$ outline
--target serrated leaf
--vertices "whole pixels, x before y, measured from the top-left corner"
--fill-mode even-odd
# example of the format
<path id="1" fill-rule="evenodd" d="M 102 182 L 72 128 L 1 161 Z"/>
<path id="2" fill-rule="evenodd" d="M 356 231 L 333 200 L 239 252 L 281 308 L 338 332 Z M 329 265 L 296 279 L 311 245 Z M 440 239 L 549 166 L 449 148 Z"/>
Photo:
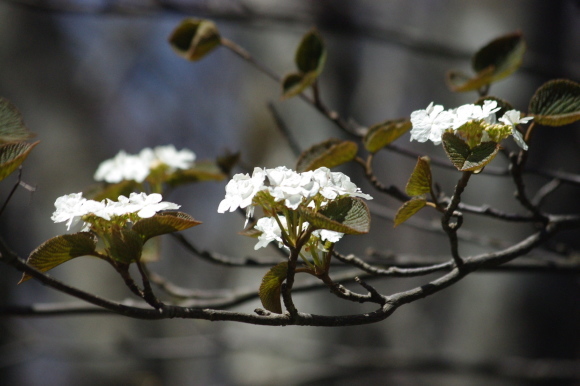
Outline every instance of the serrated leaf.
<path id="1" fill-rule="evenodd" d="M 117 261 L 128 264 L 140 260 L 144 242 L 141 235 L 135 231 L 128 229 L 113 227 L 109 236 L 109 243 L 108 250 L 110 257 Z"/>
<path id="2" fill-rule="evenodd" d="M 325 141 L 314 145 L 302 153 L 298 159 L 296 169 L 298 172 L 302 172 L 319 168 L 324 166 L 328 168 L 332 168 L 350 161 L 354 159 L 358 151 L 358 145 L 354 142 L 331 138 L 331 139 Z"/>
<path id="3" fill-rule="evenodd" d="M 0 96 L 0 143 L 24 141 L 35 136 L 29 131 L 25 126 L 20 112 L 10 101 Z"/>
<path id="4" fill-rule="evenodd" d="M 182 212 L 166 212 L 164 213 L 158 213 L 152 217 L 139 220 L 133 225 L 132 230 L 142 236 L 144 242 L 151 238 L 160 235 L 184 230 L 200 224 L 202 223 L 196 220 L 191 216 Z"/>
<path id="5" fill-rule="evenodd" d="M 473 78 L 457 71 L 450 71 L 447 75 L 447 82 L 452 91 L 461 92 L 475 90 L 504 78 L 510 75 L 520 67 L 523 59 L 523 55 L 526 49 L 526 44 L 520 31 L 496 39 L 492 41 L 478 51 L 472 58 L 472 66 L 476 74 Z"/>
<path id="6" fill-rule="evenodd" d="M 287 278 L 288 262 L 281 262 L 269 270 L 263 277 L 259 290 L 259 296 L 263 306 L 268 311 L 280 314 L 282 313 L 282 309 L 280 297 L 282 283 Z"/>
<path id="7" fill-rule="evenodd" d="M 362 199 L 354 197 L 344 197 L 333 201 L 316 213 L 310 208 L 299 207 L 299 212 L 301 216 L 313 226 L 318 229 L 326 229 L 347 234 L 364 234 L 369 232 L 370 228 L 370 213 L 366 204 Z"/>
<path id="8" fill-rule="evenodd" d="M 550 126 L 560 126 L 572 123 L 580 119 L 580 84 L 566 79 L 550 80 L 540 87 L 535 93 L 531 99 L 529 108 L 529 112 L 534 115 L 534 121 L 540 124 Z"/>
<path id="9" fill-rule="evenodd" d="M 364 145 L 368 152 L 374 153 L 393 142 L 405 133 L 411 129 L 412 125 L 410 119 L 402 118 L 404 119 L 388 120 L 371 126 L 363 138 Z"/>
<path id="10" fill-rule="evenodd" d="M 95 236 L 88 232 L 80 232 L 78 233 L 61 235 L 48 240 L 42 244 L 31 253 L 27 260 L 27 264 L 35 268 L 40 271 L 45 272 L 65 262 L 77 257 L 95 254 L 96 243 L 97 241 Z M 31 276 L 25 273 L 18 284 L 19 284 L 31 278 Z"/>
<path id="11" fill-rule="evenodd" d="M 323 41 L 317 30 L 313 29 L 304 35 L 297 49 L 295 56 L 295 62 L 299 71 L 305 74 L 313 72 L 317 75 L 321 73 L 326 59 L 326 49 Z"/>
<path id="12" fill-rule="evenodd" d="M 225 179 L 227 175 L 223 173 L 218 165 L 210 161 L 204 162 L 196 162 L 195 166 L 187 170 L 179 169 L 168 176 L 165 182 L 172 187 L 195 182 L 208 181 L 220 181 Z"/>
<path id="13" fill-rule="evenodd" d="M 200 19 L 190 18 L 182 21 L 176 28 L 169 37 L 169 41 L 173 49 L 181 56 L 190 61 L 198 61 L 221 44 L 221 38 L 218 30 L 216 26 L 212 21 Z"/>
<path id="14" fill-rule="evenodd" d="M 422 198 L 413 198 L 402 205 L 397 212 L 394 219 L 394 228 L 407 220 L 415 214 L 426 205 L 426 200 Z"/>
<path id="15" fill-rule="evenodd" d="M 454 166 L 461 171 L 475 171 L 479 170 L 488 164 L 497 154 L 500 148 L 500 145 L 494 142 L 483 142 L 479 145 L 473 148 L 471 148 L 461 139 L 451 132 L 445 132 L 442 137 L 443 145 L 444 149 Z"/>
<path id="16" fill-rule="evenodd" d="M 415 167 L 410 177 L 406 186 L 406 191 L 407 195 L 412 196 L 418 196 L 429 193 L 431 192 L 432 182 L 432 178 L 430 166 L 430 161 L 429 157 L 425 156 L 419 158 Z"/>
<path id="17" fill-rule="evenodd" d="M 0 181 L 4 179 L 18 168 L 27 157 L 30 152 L 39 142 L 39 141 L 33 143 L 19 142 L 13 142 L 0 145 Z"/>

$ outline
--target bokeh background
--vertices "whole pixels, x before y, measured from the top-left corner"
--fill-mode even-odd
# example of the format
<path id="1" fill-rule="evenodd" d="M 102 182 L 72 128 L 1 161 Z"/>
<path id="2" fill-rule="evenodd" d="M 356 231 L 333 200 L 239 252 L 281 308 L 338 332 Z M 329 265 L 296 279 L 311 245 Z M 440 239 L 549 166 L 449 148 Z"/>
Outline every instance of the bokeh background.
<path id="1" fill-rule="evenodd" d="M 302 35 L 316 25 L 327 43 L 328 59 L 321 80 L 322 99 L 342 116 L 366 126 L 388 119 L 404 117 L 434 101 L 448 108 L 475 101 L 476 93 L 454 94 L 445 87 L 444 73 L 452 68 L 470 71 L 470 55 L 492 39 L 520 29 L 529 43 L 522 68 L 512 76 L 492 86 L 491 94 L 509 101 L 524 112 L 533 93 L 545 81 L 556 78 L 580 79 L 580 2 L 527 0 L 310 1 L 252 0 L 243 1 L 15 0 L 0 2 L 0 95 L 12 101 L 22 112 L 26 123 L 41 142 L 24 163 L 23 181 L 36 187 L 34 194 L 20 188 L 0 220 L 1 235 L 20 256 L 26 256 L 43 241 L 64 232 L 64 226 L 50 221 L 56 197 L 83 190 L 93 183 L 92 176 L 100 162 L 122 149 L 134 154 L 146 147 L 169 144 L 193 150 L 199 159 L 211 159 L 227 151 L 241 151 L 244 167 L 294 165 L 296 158 L 278 130 L 267 105 L 270 101 L 304 149 L 329 137 L 343 138 L 344 134 L 299 98 L 280 102 L 280 86 L 223 47 L 197 63 L 189 63 L 174 54 L 166 40 L 174 27 L 186 16 L 213 18 L 223 35 L 249 50 L 255 58 L 281 75 L 293 70 L 294 51 Z M 375 384 L 418 385 L 468 385 L 577 384 L 580 349 L 579 281 L 577 275 L 478 272 L 439 294 L 403 307 L 381 324 L 348 328 L 268 327 L 191 320 L 143 321 L 113 316 L 79 316 L 0 319 L 0 385 L 328 385 Z M 199 247 L 236 257 L 276 255 L 272 250 L 253 251 L 254 241 L 237 234 L 245 220 L 236 214 L 217 214 L 216 209 L 224 194 L 225 181 L 199 184 L 172 192 L 168 200 L 182 204 L 182 209 L 205 223 L 183 233 Z M 375 198 L 372 208 L 381 215 L 373 219 L 371 234 L 341 240 L 340 249 L 364 256 L 369 248 L 420 258 L 445 257 L 448 242 L 438 234 L 413 227 L 432 223 L 436 218 L 425 212 L 417 221 L 393 230 L 388 218 L 400 204 L 371 191 L 356 167 L 340 168 Z M 233 269 L 212 265 L 188 254 L 169 238 L 163 243 L 164 257 L 150 267 L 182 287 L 206 289 L 258 286 L 265 269 Z M 561 128 L 541 128 L 533 139 L 530 165 L 580 174 L 580 132 L 577 124 Z M 51 274 L 75 286 L 118 301 L 132 296 L 107 265 L 82 257 L 53 270 Z M 70 301 L 74 300 L 31 281 L 16 287 L 20 274 L 0 265 L 0 297 L 3 305 Z M 464 198 L 477 206 L 486 203 L 514 212 L 520 211 L 509 179 L 482 175 L 472 180 Z M 532 228 L 467 216 L 464 227 L 477 236 L 513 244 L 529 233 Z M 346 304 L 324 290 L 296 296 L 300 310 L 338 315 L 367 310 L 366 306 Z M 382 182 L 404 186 L 416 159 L 382 151 L 377 155 L 376 172 Z M 578 187 L 566 186 L 552 196 L 546 208 L 558 213 L 579 212 Z M 567 251 L 568 258 L 578 257 L 578 233 L 564 233 L 547 247 Z M 372 283 L 386 293 L 412 288 L 427 279 L 386 279 Z M 443 155 L 430 144 L 410 143 L 408 134 L 396 144 L 422 154 Z M 458 173 L 443 169 L 433 172 L 444 190 L 451 191 Z M 487 243 L 463 242 L 461 251 L 467 255 L 494 249 Z M 4 201 L 16 178 L 1 182 L 0 197 Z M 251 313 L 260 303 L 251 300 L 234 308 Z M 535 190 L 548 180 L 531 176 L 525 182 Z M 506 166 L 498 156 L 495 166 Z M 535 254 L 554 255 L 549 249 Z"/>

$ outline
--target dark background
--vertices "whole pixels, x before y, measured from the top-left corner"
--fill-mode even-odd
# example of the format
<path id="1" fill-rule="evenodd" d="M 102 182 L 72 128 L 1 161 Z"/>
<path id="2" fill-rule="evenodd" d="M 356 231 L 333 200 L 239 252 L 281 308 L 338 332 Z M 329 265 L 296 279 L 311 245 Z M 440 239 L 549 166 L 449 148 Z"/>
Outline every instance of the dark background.
<path id="1" fill-rule="evenodd" d="M 23 180 L 37 188 L 33 195 L 20 188 L 0 220 L 1 235 L 24 258 L 40 243 L 65 231 L 64 225 L 50 222 L 55 198 L 87 188 L 99 163 L 123 149 L 133 154 L 145 147 L 169 144 L 192 149 L 199 159 L 213 158 L 226 150 L 241 151 L 244 166 L 293 166 L 296 159 L 278 131 L 266 105 L 271 100 L 303 148 L 343 133 L 298 98 L 279 102 L 280 87 L 223 47 L 200 62 L 192 64 L 174 55 L 166 39 L 182 18 L 191 15 L 214 19 L 223 35 L 239 44 L 280 75 L 293 70 L 294 51 L 302 35 L 316 25 L 327 43 L 328 59 L 321 80 L 322 99 L 345 118 L 368 126 L 386 119 L 404 117 L 434 101 L 448 108 L 475 101 L 476 93 L 452 94 L 444 84 L 444 73 L 452 68 L 470 71 L 470 55 L 493 38 L 521 29 L 528 44 L 523 66 L 514 75 L 492 86 L 491 92 L 525 112 L 531 95 L 545 81 L 556 78 L 580 79 L 580 9 L 578 1 L 304 1 L 0 1 L 0 94 L 20 108 L 27 125 L 42 142 L 24 163 Z M 0 385 L 165 385 L 267 385 L 274 384 L 341 385 L 379 383 L 402 385 L 519 385 L 554 372 L 546 384 L 573 384 L 578 381 L 580 311 L 577 275 L 497 273 L 475 273 L 451 288 L 422 301 L 405 306 L 381 324 L 349 328 L 257 327 L 233 323 L 179 320 L 149 322 L 105 316 L 0 319 Z M 205 224 L 183 233 L 201 247 L 233 256 L 272 255 L 272 250 L 253 251 L 254 241 L 238 235 L 244 220 L 235 214 L 216 213 L 226 182 L 211 182 L 177 190 L 167 200 L 181 204 L 183 209 Z M 182 286 L 198 288 L 258 287 L 264 269 L 233 270 L 201 262 L 168 239 L 164 244 L 165 256 L 151 268 Z M 403 226 L 394 230 L 390 221 L 375 217 L 370 235 L 347 238 L 338 245 L 345 251 L 364 255 L 366 248 L 428 257 L 448 254 L 448 242 L 437 234 Z M 530 166 L 580 173 L 580 134 L 577 124 L 560 128 L 540 128 L 531 143 Z M 118 301 L 132 296 L 106 264 L 83 257 L 52 270 L 53 275 L 73 285 Z M 509 179 L 481 175 L 472 180 L 463 198 L 474 205 L 488 204 L 520 213 Z M 73 300 L 31 281 L 16 288 L 19 273 L 0 265 L 2 304 L 23 304 Z M 464 226 L 476 235 L 513 243 L 528 235 L 531 228 L 468 216 Z M 324 291 L 296 296 L 300 310 L 338 315 L 366 310 L 365 306 L 346 304 Z M 376 172 L 383 181 L 404 186 L 416 160 L 383 151 L 377 155 Z M 557 213 L 579 213 L 578 188 L 565 187 L 551 197 L 545 208 Z M 400 203 L 372 192 L 355 166 L 343 168 L 364 190 L 375 196 L 374 209 L 391 216 Z M 386 294 L 420 285 L 426 278 L 376 280 L 375 285 Z M 549 245 L 571 249 L 570 257 L 578 257 L 578 234 L 569 231 Z M 424 154 L 442 155 L 441 149 L 428 144 L 409 143 L 407 134 L 396 144 Z M 459 176 L 449 170 L 435 170 L 435 178 L 448 193 Z M 493 250 L 491 246 L 464 242 L 460 251 L 466 255 Z M 525 180 L 532 192 L 547 181 L 536 176 Z M 16 179 L 12 177 L 0 183 L 2 201 Z M 260 304 L 255 300 L 235 308 L 249 313 Z M 576 369 L 575 382 L 562 376 Z M 427 213 L 418 217 L 428 222 L 436 218 Z M 506 165 L 498 156 L 494 166 Z M 504 145 L 515 150 L 513 141 Z"/>

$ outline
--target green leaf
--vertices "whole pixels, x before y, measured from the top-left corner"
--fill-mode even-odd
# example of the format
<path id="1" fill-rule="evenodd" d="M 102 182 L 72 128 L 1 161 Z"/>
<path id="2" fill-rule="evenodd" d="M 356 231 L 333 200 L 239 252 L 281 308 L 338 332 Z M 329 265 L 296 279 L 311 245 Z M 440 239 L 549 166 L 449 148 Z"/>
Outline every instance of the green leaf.
<path id="1" fill-rule="evenodd" d="M 362 199 L 354 197 L 344 197 L 333 201 L 319 211 L 318 213 L 309 208 L 298 207 L 300 215 L 314 227 L 318 229 L 326 229 L 347 234 L 364 234 L 369 232 L 370 228 L 370 213 L 368 207 Z"/>
<path id="2" fill-rule="evenodd" d="M 402 205 L 397 212 L 394 219 L 394 228 L 404 222 L 411 217 L 426 205 L 426 200 L 422 198 L 413 198 Z"/>
<path id="3" fill-rule="evenodd" d="M 515 32 L 496 39 L 492 41 L 478 51 L 472 58 L 472 66 L 476 74 L 473 78 L 457 71 L 450 71 L 447 75 L 447 82 L 451 90 L 459 92 L 476 90 L 502 79 L 510 75 L 518 69 L 521 65 L 526 48 L 526 44 L 521 32 Z"/>
<path id="4" fill-rule="evenodd" d="M 282 100 L 287 99 L 295 96 L 301 93 L 313 84 L 322 71 L 326 58 L 326 52 L 323 41 L 316 30 L 312 28 L 302 39 L 295 53 L 295 62 L 299 71 L 294 73 L 287 74 L 282 81 Z"/>
<path id="5" fill-rule="evenodd" d="M 281 262 L 269 270 L 263 277 L 259 290 L 259 296 L 263 306 L 267 310 L 276 313 L 281 314 L 282 312 L 281 299 L 280 301 L 281 285 L 287 276 L 288 264 L 287 262 Z"/>
<path id="6" fill-rule="evenodd" d="M 328 168 L 332 168 L 350 161 L 355 158 L 358 150 L 358 145 L 354 142 L 331 138 L 331 139 L 325 141 L 314 145 L 302 153 L 298 159 L 296 169 L 298 172 L 302 172 L 319 168 L 324 166 Z"/>
<path id="7" fill-rule="evenodd" d="M 305 74 L 308 73 L 314 73 L 318 76 L 322 71 L 326 58 L 326 49 L 323 41 L 316 29 L 313 29 L 304 35 L 297 49 L 295 56 L 295 62 L 299 71 Z"/>
<path id="8" fill-rule="evenodd" d="M 109 245 L 108 250 L 110 257 L 117 261 L 128 264 L 140 260 L 144 242 L 141 235 L 135 231 L 117 227 L 113 227 L 109 236 L 110 245 Z"/>
<path id="9" fill-rule="evenodd" d="M 181 56 L 190 61 L 198 61 L 221 44 L 221 38 L 218 30 L 216 26 L 212 21 L 192 18 L 189 18 L 182 21 L 169 37 L 169 41 L 173 49 Z"/>
<path id="10" fill-rule="evenodd" d="M 88 232 L 78 232 L 80 233 L 68 234 L 59 236 L 49 239 L 42 244 L 31 253 L 27 260 L 27 264 L 43 272 L 47 271 L 65 262 L 77 257 L 89 255 L 94 255 L 97 241 L 95 236 Z M 25 273 L 18 284 L 19 284 L 31 278 L 31 276 Z"/>
<path id="11" fill-rule="evenodd" d="M 313 84 L 316 80 L 317 74 L 313 72 L 302 74 L 304 73 L 292 73 L 288 74 L 283 78 L 282 83 L 282 100 L 288 99 L 297 95 L 301 93 Z"/>
<path id="12" fill-rule="evenodd" d="M 32 143 L 32 144 L 24 142 L 13 142 L 0 145 L 0 181 L 4 179 L 18 168 L 27 157 L 30 152 L 39 142 Z"/>
<path id="13" fill-rule="evenodd" d="M 158 213 L 152 217 L 139 220 L 133 225 L 132 230 L 142 236 L 144 242 L 151 238 L 160 235 L 184 230 L 200 224 L 202 223 L 196 220 L 191 216 L 182 212 L 165 212 L 163 213 Z"/>
<path id="14" fill-rule="evenodd" d="M 225 179 L 227 175 L 223 173 L 219 166 L 213 162 L 209 161 L 205 161 L 203 162 L 196 162 L 195 167 L 185 170 L 177 170 L 168 176 L 165 182 L 172 187 L 195 182 L 210 181 L 220 181 Z"/>
<path id="15" fill-rule="evenodd" d="M 418 196 L 429 193 L 431 192 L 432 180 L 430 165 L 430 161 L 429 157 L 425 156 L 419 158 L 415 167 L 406 186 L 406 193 L 410 196 Z"/>
<path id="16" fill-rule="evenodd" d="M 18 109 L 7 99 L 0 97 L 0 143 L 11 142 L 17 142 L 26 140 L 34 136 L 25 126 L 21 115 Z"/>
<path id="17" fill-rule="evenodd" d="M 365 147 L 369 152 L 374 153 L 393 142 L 405 133 L 411 129 L 412 125 L 410 119 L 402 118 L 404 119 L 388 120 L 371 126 L 364 137 L 363 142 Z"/>
<path id="18" fill-rule="evenodd" d="M 442 137 L 444 150 L 455 167 L 461 171 L 478 171 L 488 164 L 497 154 L 500 148 L 500 145 L 491 141 L 482 143 L 474 148 L 470 148 L 464 141 L 451 132 L 445 132 Z"/>
<path id="19" fill-rule="evenodd" d="M 534 121 L 540 124 L 550 126 L 560 126 L 572 123 L 580 119 L 580 84 L 567 79 L 552 80 L 547 82 L 538 89 L 533 96 L 530 102 L 529 111 L 534 117 Z"/>

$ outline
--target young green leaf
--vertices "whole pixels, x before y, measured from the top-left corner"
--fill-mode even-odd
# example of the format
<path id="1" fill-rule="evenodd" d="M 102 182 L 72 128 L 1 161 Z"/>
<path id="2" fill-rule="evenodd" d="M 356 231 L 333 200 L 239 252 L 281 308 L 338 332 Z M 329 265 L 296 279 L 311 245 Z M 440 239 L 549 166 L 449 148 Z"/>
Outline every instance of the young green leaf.
<path id="1" fill-rule="evenodd" d="M 412 125 L 409 119 L 403 118 L 404 119 L 388 120 L 371 126 L 364 137 L 363 142 L 365 147 L 369 152 L 374 153 L 393 142 L 405 133 L 411 129 Z"/>
<path id="2" fill-rule="evenodd" d="M 132 230 L 137 233 L 142 237 L 144 242 L 153 237 L 186 229 L 201 224 L 201 222 L 196 220 L 188 214 L 181 212 L 166 212 L 162 213 L 158 213 L 152 217 L 139 220 L 133 225 Z"/>
<path id="3" fill-rule="evenodd" d="M 140 260 L 144 242 L 140 234 L 132 230 L 121 228 L 113 228 L 110 235 L 110 244 L 108 250 L 110 257 L 117 261 L 128 264 Z"/>
<path id="4" fill-rule="evenodd" d="M 268 271 L 263 278 L 259 290 L 259 296 L 263 306 L 267 310 L 276 313 L 281 314 L 282 312 L 281 299 L 280 301 L 281 285 L 287 276 L 288 266 L 288 262 L 281 262 Z"/>
<path id="5" fill-rule="evenodd" d="M 221 44 L 221 38 L 218 30 L 215 24 L 211 21 L 192 18 L 189 18 L 182 21 L 169 37 L 169 41 L 172 47 L 176 52 L 179 55 L 190 61 L 198 61 Z"/>
<path id="6" fill-rule="evenodd" d="M 494 142 L 484 142 L 474 148 L 470 148 L 465 142 L 453 133 L 447 132 L 442 135 L 444 149 L 454 166 L 461 171 L 478 171 L 488 164 L 497 154 L 500 148 L 500 145 Z"/>
<path id="7" fill-rule="evenodd" d="M 467 91 L 476 90 L 484 86 L 502 79 L 510 75 L 518 69 L 521 65 L 526 48 L 526 44 L 521 32 L 515 32 L 496 39 L 492 41 L 478 51 L 472 58 L 472 66 L 476 74 L 474 77 L 469 77 L 459 72 L 453 71 L 449 72 L 447 76 L 447 81 L 450 88 L 454 91 Z"/>
<path id="8" fill-rule="evenodd" d="M 295 62 L 299 71 L 294 73 L 287 74 L 282 81 L 282 100 L 287 99 L 295 96 L 301 93 L 313 84 L 322 71 L 326 58 L 326 52 L 324 44 L 321 38 L 315 28 L 304 35 L 295 53 Z"/>
<path id="9" fill-rule="evenodd" d="M 13 142 L 0 145 L 0 181 L 4 179 L 18 168 L 27 157 L 30 152 L 40 141 L 34 143 L 18 142 Z"/>
<path id="10" fill-rule="evenodd" d="M 358 145 L 354 142 L 331 138 L 331 139 L 325 141 L 314 145 L 302 153 L 298 159 L 296 169 L 298 172 L 302 172 L 316 169 L 323 166 L 330 168 L 343 164 L 352 160 L 355 158 L 358 151 Z"/>
<path id="11" fill-rule="evenodd" d="M 419 157 L 416 165 L 412 173 L 406 186 L 406 193 L 410 196 L 418 196 L 429 193 L 431 192 L 432 182 L 432 178 L 430 166 L 430 161 L 429 157 L 425 156 L 423 157 Z"/>
<path id="12" fill-rule="evenodd" d="M 540 87 L 535 93 L 531 99 L 529 109 L 529 113 L 534 115 L 534 121 L 540 124 L 550 126 L 560 126 L 572 123 L 580 119 L 580 84 L 566 79 L 550 80 Z"/>
<path id="13" fill-rule="evenodd" d="M 24 141 L 34 136 L 25 126 L 21 115 L 18 109 L 7 99 L 0 97 L 0 143 Z"/>
<path id="14" fill-rule="evenodd" d="M 343 197 L 330 203 L 318 212 L 314 212 L 312 209 L 308 208 L 299 207 L 299 212 L 301 216 L 313 226 L 318 229 L 326 229 L 347 234 L 361 234 L 368 233 L 370 229 L 370 213 L 368 208 L 364 201 L 355 197 Z"/>
<path id="15" fill-rule="evenodd" d="M 27 259 L 27 264 L 43 272 L 47 271 L 65 262 L 77 257 L 89 255 L 94 255 L 97 241 L 95 236 L 88 232 L 80 232 L 78 233 L 61 235 L 50 239 L 46 241 L 33 251 Z M 25 273 L 18 284 L 28 280 L 32 277 Z"/>
<path id="16" fill-rule="evenodd" d="M 304 35 L 297 49 L 295 56 L 295 62 L 299 71 L 305 74 L 312 72 L 317 75 L 321 73 L 326 59 L 326 50 L 322 39 L 317 30 L 313 29 Z"/>
<path id="17" fill-rule="evenodd" d="M 413 198 L 406 202 L 400 207 L 395 216 L 394 221 L 394 228 L 404 222 L 411 217 L 426 205 L 426 200 L 422 198 Z"/>

